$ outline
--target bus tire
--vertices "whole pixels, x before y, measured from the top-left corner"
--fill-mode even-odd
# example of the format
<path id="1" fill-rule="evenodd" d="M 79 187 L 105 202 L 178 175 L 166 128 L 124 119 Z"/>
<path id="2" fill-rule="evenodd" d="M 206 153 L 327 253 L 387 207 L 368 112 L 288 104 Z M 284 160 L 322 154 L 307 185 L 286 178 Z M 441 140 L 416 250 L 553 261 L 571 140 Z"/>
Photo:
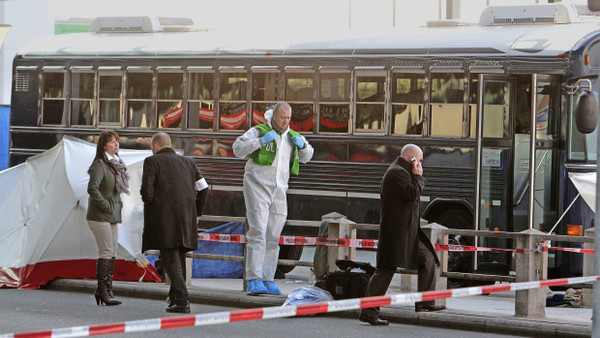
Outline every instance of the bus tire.
<path id="1" fill-rule="evenodd" d="M 473 262 L 474 256 L 472 252 L 448 252 L 448 272 L 454 272 L 473 273 Z M 465 225 L 470 226 L 472 222 L 471 216 L 464 211 L 452 209 L 441 214 L 435 221 L 437 223 L 445 226 L 449 228 L 465 228 Z M 447 288 L 456 288 L 465 287 L 471 285 L 470 280 L 465 279 L 447 278 Z M 462 245 L 472 245 L 472 239 L 468 239 L 459 235 L 449 237 L 449 244 Z"/>
<path id="2" fill-rule="evenodd" d="M 303 246 L 299 245 L 280 245 L 279 259 L 299 260 L 302 254 Z M 296 266 L 278 265 L 277 268 L 278 271 L 284 274 L 291 272 Z"/>

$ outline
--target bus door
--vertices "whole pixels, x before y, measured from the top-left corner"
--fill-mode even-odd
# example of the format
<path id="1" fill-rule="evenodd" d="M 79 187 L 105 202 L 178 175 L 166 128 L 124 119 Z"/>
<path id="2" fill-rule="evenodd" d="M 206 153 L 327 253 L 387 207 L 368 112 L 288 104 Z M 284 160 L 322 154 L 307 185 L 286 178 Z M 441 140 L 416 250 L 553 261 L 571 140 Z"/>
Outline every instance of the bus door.
<path id="1" fill-rule="evenodd" d="M 496 75 L 481 75 L 479 77 L 478 99 L 477 158 L 475 218 L 475 226 L 477 230 L 502 231 L 510 231 L 512 208 L 512 171 L 513 144 L 512 133 L 514 109 L 513 105 L 515 93 L 515 79 Z M 475 262 L 477 271 L 482 273 L 507 274 L 511 263 L 509 254 L 500 251 L 478 252 Z M 475 240 L 476 246 L 498 248 L 507 248 L 507 240 L 501 238 L 480 237 Z"/>
<path id="2" fill-rule="evenodd" d="M 515 151 L 513 197 L 513 231 L 517 232 L 529 229 L 535 229 L 546 233 L 550 231 L 557 219 L 558 193 L 560 182 L 558 172 L 560 142 L 559 137 L 561 89 L 559 79 L 551 76 L 535 74 L 524 76 L 517 82 L 521 87 L 517 89 L 517 110 L 515 114 L 515 126 L 514 147 Z M 535 133 L 534 137 L 535 165 L 530 167 L 532 131 L 532 107 L 535 114 Z M 533 175 L 535 189 L 529 190 Z"/>

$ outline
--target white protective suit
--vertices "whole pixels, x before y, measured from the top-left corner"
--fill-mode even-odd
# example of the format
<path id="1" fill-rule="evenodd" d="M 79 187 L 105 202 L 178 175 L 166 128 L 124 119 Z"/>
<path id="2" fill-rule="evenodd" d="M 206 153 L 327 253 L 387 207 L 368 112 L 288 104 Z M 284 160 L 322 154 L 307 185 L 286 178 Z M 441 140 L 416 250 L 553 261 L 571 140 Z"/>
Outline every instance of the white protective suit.
<path id="1" fill-rule="evenodd" d="M 287 202 L 286 195 L 290 173 L 291 159 L 293 152 L 293 143 L 288 135 L 289 129 L 276 137 L 277 146 L 275 160 L 271 166 L 260 165 L 256 164 L 250 159 L 246 162 L 243 186 L 243 190 L 249 228 L 247 235 L 247 251 L 246 280 L 252 280 L 273 281 L 279 253 L 279 240 L 287 215 Z M 256 128 L 252 128 L 236 139 L 233 145 L 234 155 L 239 158 L 244 158 L 260 148 L 259 132 Z M 313 157 L 314 149 L 303 136 L 305 147 L 298 152 L 300 163 L 306 163 Z M 264 116 L 271 127 L 272 111 L 267 111 Z"/>

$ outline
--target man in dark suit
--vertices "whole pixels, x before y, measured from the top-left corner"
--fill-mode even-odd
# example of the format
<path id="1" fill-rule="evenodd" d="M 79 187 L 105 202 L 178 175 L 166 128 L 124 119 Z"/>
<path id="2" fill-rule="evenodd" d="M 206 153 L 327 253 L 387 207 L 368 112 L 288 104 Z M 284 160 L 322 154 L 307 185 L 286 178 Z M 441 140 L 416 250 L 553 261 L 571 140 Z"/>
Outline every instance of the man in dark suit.
<path id="1" fill-rule="evenodd" d="M 176 154 L 171 147 L 170 137 L 165 133 L 158 133 L 153 136 L 151 143 L 153 155 L 145 159 L 143 167 L 142 183 L 140 192 L 144 203 L 144 229 L 142 237 L 142 252 L 149 250 L 159 250 L 167 274 L 171 281 L 169 293 L 169 305 L 166 312 L 190 313 L 189 295 L 185 282 L 186 269 L 185 260 L 185 253 L 197 249 L 197 218 L 202 212 L 208 193 L 208 186 L 193 159 Z"/>
<path id="2" fill-rule="evenodd" d="M 388 169 L 383 177 L 380 194 L 381 212 L 380 228 L 377 255 L 377 268 L 369 283 L 366 296 L 383 296 L 386 292 L 397 268 L 418 269 L 418 291 L 435 290 L 435 263 L 439 264 L 438 258 L 430 241 L 420 227 L 419 205 L 421 192 L 425 186 L 426 180 L 422 177 L 423 171 L 422 165 L 423 155 L 422 150 L 414 144 L 407 144 L 401 149 L 401 154 Z M 387 325 L 389 321 L 378 318 L 380 308 L 366 308 L 361 310 L 359 320 L 374 325 Z M 444 306 L 438 305 L 433 300 L 415 303 L 416 312 L 444 310 Z"/>

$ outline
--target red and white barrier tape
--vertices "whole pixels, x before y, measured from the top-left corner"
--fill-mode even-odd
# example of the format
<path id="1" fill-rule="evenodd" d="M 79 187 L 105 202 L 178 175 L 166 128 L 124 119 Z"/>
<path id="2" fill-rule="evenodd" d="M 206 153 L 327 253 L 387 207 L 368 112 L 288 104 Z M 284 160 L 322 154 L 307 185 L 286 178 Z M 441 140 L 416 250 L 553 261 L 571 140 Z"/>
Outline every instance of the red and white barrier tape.
<path id="1" fill-rule="evenodd" d="M 509 291 L 518 291 L 543 287 L 593 282 L 600 279 L 600 276 L 588 276 L 582 277 L 524 282 L 452 289 L 401 294 L 340 300 L 320 303 L 237 310 L 238 311 L 212 313 L 161 318 L 95 325 L 74 327 L 32 332 L 3 334 L 0 338 L 37 337 L 78 337 L 105 334 L 139 332 L 191 326 L 200 326 L 243 321 L 268 319 L 290 317 L 313 314 L 354 310 L 373 307 L 403 304 L 437 299 L 461 297 Z"/>
<path id="2" fill-rule="evenodd" d="M 327 246 L 334 247 L 373 248 L 374 249 L 378 248 L 378 240 L 364 239 L 331 238 L 319 237 L 285 236 L 281 236 L 278 244 L 287 245 Z M 480 247 L 461 245 L 443 244 L 435 243 L 435 251 L 467 252 L 486 251 L 504 251 L 520 253 L 532 253 L 550 250 L 556 250 L 580 253 L 593 254 L 594 249 L 587 249 L 560 247 L 550 247 L 542 243 L 536 248 L 517 249 L 495 248 Z M 246 243 L 246 235 L 202 233 L 198 233 L 198 239 L 202 240 L 231 243 Z"/>
<path id="3" fill-rule="evenodd" d="M 334 238 L 316 237 L 287 236 L 281 236 L 278 244 L 287 245 L 303 245 L 322 246 L 343 247 L 366 248 L 377 248 L 378 240 L 360 239 Z M 202 240 L 232 243 L 246 243 L 246 239 L 245 235 L 216 234 L 210 233 L 198 233 L 198 239 Z"/>
<path id="4" fill-rule="evenodd" d="M 491 248 L 470 246 L 458 245 L 452 245 L 435 243 L 435 250 L 438 251 L 463 252 L 488 251 L 504 251 L 520 253 L 533 253 L 543 251 L 547 251 L 548 247 L 542 246 L 540 249 L 536 248 L 507 249 L 503 248 Z"/>

